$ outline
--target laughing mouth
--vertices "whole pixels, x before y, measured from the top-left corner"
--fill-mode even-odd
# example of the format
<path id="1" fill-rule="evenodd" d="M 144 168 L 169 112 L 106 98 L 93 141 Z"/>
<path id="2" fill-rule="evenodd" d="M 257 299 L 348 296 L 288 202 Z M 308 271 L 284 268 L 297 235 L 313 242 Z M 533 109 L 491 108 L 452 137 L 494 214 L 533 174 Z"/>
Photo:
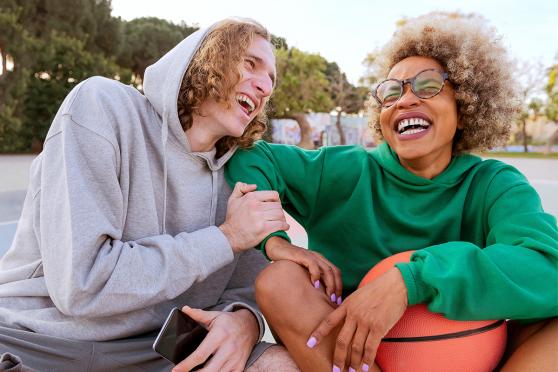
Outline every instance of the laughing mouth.
<path id="1" fill-rule="evenodd" d="M 401 135 L 409 135 L 419 133 L 424 131 L 428 129 L 431 124 L 423 118 L 408 118 L 401 120 L 398 124 L 397 128 L 397 132 Z"/>
<path id="2" fill-rule="evenodd" d="M 254 102 L 251 98 L 244 94 L 239 94 L 236 96 L 236 100 L 240 105 L 248 114 L 249 116 L 255 110 L 256 106 Z"/>

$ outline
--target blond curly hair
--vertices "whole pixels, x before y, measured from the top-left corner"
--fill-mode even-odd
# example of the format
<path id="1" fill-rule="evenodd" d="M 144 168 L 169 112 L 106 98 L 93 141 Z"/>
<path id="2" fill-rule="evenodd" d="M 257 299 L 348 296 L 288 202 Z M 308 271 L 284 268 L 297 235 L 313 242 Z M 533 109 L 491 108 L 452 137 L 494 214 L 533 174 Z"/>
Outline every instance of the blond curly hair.
<path id="1" fill-rule="evenodd" d="M 206 37 L 194 55 L 181 83 L 177 104 L 179 120 L 184 131 L 191 127 L 193 114 L 200 114 L 199 109 L 202 103 L 208 98 L 212 98 L 219 102 L 231 107 L 233 98 L 232 94 L 236 85 L 242 78 L 239 66 L 246 52 L 254 38 L 258 36 L 270 41 L 272 36 L 264 27 L 255 21 L 248 19 L 227 19 L 216 24 Z M 266 106 L 247 126 L 242 136 L 238 138 L 229 136 L 222 137 L 216 144 L 217 157 L 221 156 L 233 147 L 237 145 L 242 148 L 249 148 L 257 139 L 261 138 L 266 129 Z"/>
<path id="2" fill-rule="evenodd" d="M 454 139 L 453 150 L 454 154 L 476 150 L 486 150 L 504 142 L 509 138 L 511 124 L 520 110 L 519 90 L 511 70 L 512 65 L 506 51 L 494 29 L 489 27 L 485 19 L 477 15 L 467 15 L 456 13 L 442 13 L 436 12 L 402 22 L 393 37 L 382 49 L 379 64 L 385 77 L 393 66 L 407 57 L 416 56 L 423 56 L 432 58 L 439 62 L 447 73 L 454 88 L 459 120 L 463 129 L 458 131 Z M 376 132 L 382 139 L 379 121 L 380 106 L 372 96 L 368 103 L 370 110 L 370 125 Z"/>

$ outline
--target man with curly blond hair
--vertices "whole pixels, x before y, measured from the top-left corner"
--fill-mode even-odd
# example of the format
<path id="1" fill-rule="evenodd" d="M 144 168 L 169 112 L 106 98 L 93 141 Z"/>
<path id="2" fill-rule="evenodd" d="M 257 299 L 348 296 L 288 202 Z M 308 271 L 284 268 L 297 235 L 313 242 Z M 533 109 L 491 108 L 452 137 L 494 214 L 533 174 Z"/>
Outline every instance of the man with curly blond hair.
<path id="1" fill-rule="evenodd" d="M 275 83 L 275 59 L 267 30 L 252 20 L 230 19 L 193 33 L 145 71 L 144 94 L 116 81 L 98 77 L 88 79 L 73 89 L 61 106 L 48 133 L 43 151 L 32 164 L 29 188 L 13 244 L 0 262 L 0 369 L 14 371 L 30 369 L 56 371 L 159 371 L 171 369 L 173 365 L 152 350 L 153 341 L 171 308 L 178 307 L 209 329 L 203 344 L 173 369 L 187 371 L 205 363 L 205 371 L 288 370 L 295 368 L 284 349 L 260 342 L 264 331 L 263 319 L 255 304 L 253 282 L 266 263 L 261 254 L 251 248 L 271 232 L 288 228 L 276 192 L 256 191 L 254 186 L 238 183 L 232 191 L 224 181 L 223 166 L 238 148 L 248 146 L 265 131 L 265 107 Z"/>
<path id="2" fill-rule="evenodd" d="M 256 280 L 256 300 L 269 323 L 303 371 L 365 371 L 382 369 L 375 358 L 378 345 L 410 305 L 426 304 L 430 310 L 455 320 L 510 319 L 508 347 L 499 367 L 506 371 L 555 371 L 558 345 L 558 230 L 555 217 L 544 212 L 536 191 L 516 169 L 496 160 L 484 160 L 467 152 L 489 148 L 506 140 L 511 122 L 519 108 L 515 78 L 509 69 L 511 65 L 497 35 L 476 18 L 433 13 L 404 23 L 383 50 L 385 79 L 373 89 L 371 124 L 385 141 L 374 151 L 352 146 L 327 147 L 315 151 L 258 142 L 252 150 L 238 152 L 227 165 L 228 180 L 255 183 L 260 190 L 278 190 L 285 209 L 308 230 L 309 251 L 290 245 L 281 231 L 264 240 L 261 247 L 274 264 L 265 269 Z M 370 268 L 386 257 L 414 249 L 410 262 L 400 263 L 366 285 L 356 288 Z M 502 349 L 493 351 L 495 364 L 502 358 Z M 436 370 L 436 360 L 431 360 L 432 370 Z"/>

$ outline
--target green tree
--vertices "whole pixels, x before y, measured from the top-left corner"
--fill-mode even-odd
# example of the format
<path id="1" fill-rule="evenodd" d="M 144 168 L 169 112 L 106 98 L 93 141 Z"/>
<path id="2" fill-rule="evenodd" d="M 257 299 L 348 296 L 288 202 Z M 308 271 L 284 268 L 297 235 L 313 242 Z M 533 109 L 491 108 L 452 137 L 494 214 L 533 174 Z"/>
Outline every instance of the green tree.
<path id="1" fill-rule="evenodd" d="M 522 144 L 524 148 L 524 152 L 528 152 L 528 144 L 529 138 L 527 132 L 527 125 L 530 120 L 536 120 L 541 114 L 542 105 L 541 101 L 536 95 L 541 91 L 541 87 L 544 79 L 541 73 L 543 70 L 542 65 L 525 62 L 520 62 L 515 65 L 516 74 L 519 80 L 522 105 L 521 111 L 517 118 L 517 122 L 519 126 Z"/>
<path id="2" fill-rule="evenodd" d="M 271 42 L 273 46 L 277 49 L 281 49 L 288 50 L 289 48 L 285 38 L 284 37 L 280 37 L 272 34 L 271 37 Z"/>
<path id="3" fill-rule="evenodd" d="M 545 106 L 545 113 L 546 117 L 556 125 L 558 122 L 558 81 L 557 83 L 558 75 L 558 64 L 556 64 L 550 68 L 548 72 L 548 81 L 546 85 L 547 102 Z M 557 128 L 549 138 L 547 144 L 546 153 L 550 153 L 553 145 L 558 139 L 558 130 Z"/>
<path id="4" fill-rule="evenodd" d="M 52 120 L 64 98 L 72 88 L 80 82 L 93 75 L 98 75 L 130 81 L 131 73 L 120 67 L 111 59 L 106 58 L 103 54 L 87 51 L 84 42 L 60 33 L 52 29 L 49 37 L 36 46 L 41 50 L 36 53 L 35 73 L 33 78 L 29 80 L 23 104 L 26 115 L 23 120 L 24 136 L 29 140 L 32 151 L 39 151 Z"/>
<path id="5" fill-rule="evenodd" d="M 280 49 L 276 50 L 277 73 L 278 77 L 277 86 L 271 100 L 271 104 L 273 117 L 280 118 L 290 118 L 296 120 L 301 129 L 301 138 L 300 147 L 313 148 L 314 146 L 311 136 L 311 128 L 304 114 L 310 112 L 329 112 L 334 106 L 330 93 L 330 82 L 327 77 L 327 61 L 322 57 L 316 54 L 305 53 L 295 48 L 288 49 Z"/>
<path id="6" fill-rule="evenodd" d="M 341 124 L 341 117 L 343 112 L 351 114 L 360 112 L 364 107 L 364 103 L 368 96 L 368 90 L 364 87 L 354 87 L 347 79 L 345 73 L 343 73 L 335 62 L 328 62 L 326 71 L 326 75 L 330 83 L 330 93 L 337 113 L 336 118 L 336 126 L 340 139 L 340 144 L 344 145 L 346 142 L 343 128 Z"/>
<path id="7" fill-rule="evenodd" d="M 32 1 L 20 3 L 10 0 L 0 1 L 0 52 L 2 64 L 2 69 L 0 77 L 0 151 L 15 152 L 25 148 L 26 139 L 20 134 L 23 128 L 23 120 L 24 112 L 22 103 L 27 89 L 30 72 L 29 66 L 33 58 L 31 48 L 35 40 L 20 22 L 21 18 L 28 14 L 33 5 Z M 6 69 L 8 62 L 13 63 L 11 70 Z"/>
<path id="8" fill-rule="evenodd" d="M 134 82 L 137 86 L 142 83 L 145 70 L 148 66 L 152 64 L 187 36 L 197 30 L 197 28 L 188 26 L 183 23 L 179 25 L 173 23 L 162 19 L 151 17 L 139 18 L 123 23 L 123 37 L 122 46 L 118 55 L 117 61 L 119 65 L 130 69 L 134 75 Z"/>
<path id="9" fill-rule="evenodd" d="M 120 19 L 110 17 L 110 0 L 31 0 L 23 2 L 12 0 L 3 0 L 0 4 L 0 49 L 3 65 L 10 59 L 14 65 L 11 71 L 4 70 L 0 76 L 0 151 L 19 151 L 40 150 L 47 129 L 63 98 L 75 84 L 92 75 L 116 76 L 129 81 L 131 74 L 115 64 L 110 56 L 111 48 L 116 48 L 120 39 L 119 32 Z"/>
<path id="10" fill-rule="evenodd" d="M 384 78 L 381 74 L 382 74 L 380 64 L 380 50 L 376 49 L 369 53 L 368 53 L 363 62 L 365 68 L 365 72 L 363 76 L 359 81 L 359 83 L 369 88 L 370 88 Z"/>

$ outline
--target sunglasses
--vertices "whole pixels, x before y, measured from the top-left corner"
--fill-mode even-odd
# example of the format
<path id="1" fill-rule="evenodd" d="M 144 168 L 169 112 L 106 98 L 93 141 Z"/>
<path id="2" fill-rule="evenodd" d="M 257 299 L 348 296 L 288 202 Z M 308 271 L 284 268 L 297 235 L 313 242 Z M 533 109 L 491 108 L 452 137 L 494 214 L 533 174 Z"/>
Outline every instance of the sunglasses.
<path id="1" fill-rule="evenodd" d="M 411 78 L 403 80 L 393 79 L 387 79 L 378 84 L 373 92 L 373 95 L 380 105 L 385 108 L 389 107 L 396 103 L 402 96 L 404 91 L 404 85 L 408 83 L 410 84 L 411 90 L 418 98 L 425 99 L 431 98 L 440 93 L 444 86 L 445 82 L 448 78 L 448 74 L 434 69 L 428 69 L 418 73 L 417 75 Z"/>

